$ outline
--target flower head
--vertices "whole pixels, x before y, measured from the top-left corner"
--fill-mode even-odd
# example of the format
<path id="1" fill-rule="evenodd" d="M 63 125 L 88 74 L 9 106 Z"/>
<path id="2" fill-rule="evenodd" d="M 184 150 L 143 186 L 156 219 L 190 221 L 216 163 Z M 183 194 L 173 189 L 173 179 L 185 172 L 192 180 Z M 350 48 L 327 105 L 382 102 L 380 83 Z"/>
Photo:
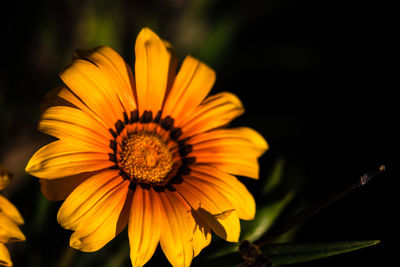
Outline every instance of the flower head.
<path id="1" fill-rule="evenodd" d="M 23 241 L 25 240 L 25 236 L 21 231 L 18 226 L 24 223 L 24 221 L 21 215 L 15 206 L 8 200 L 4 196 L 0 194 L 0 266 L 12 266 L 12 262 L 8 250 L 5 245 L 5 244 L 14 242 Z M 2 168 L 0 167 L 0 190 L 4 189 L 10 180 L 10 173 Z"/>
<path id="2" fill-rule="evenodd" d="M 40 130 L 59 139 L 38 150 L 28 163 L 25 171 L 40 178 L 42 193 L 51 200 L 65 200 L 58 213 L 58 222 L 65 228 L 73 230 L 70 246 L 83 251 L 96 251 L 106 244 L 128 225 L 131 261 L 133 266 L 142 266 L 150 259 L 159 243 L 169 262 L 175 266 L 189 266 L 192 260 L 211 240 L 211 230 L 227 241 L 237 242 L 240 234 L 240 219 L 253 219 L 255 212 L 255 201 L 246 188 L 234 175 L 258 178 L 258 158 L 269 148 L 262 136 L 252 129 L 245 127 L 231 129 L 223 127 L 245 110 L 236 95 L 225 92 L 207 97 L 215 81 L 215 72 L 197 59 L 187 55 L 177 73 L 177 61 L 169 44 L 147 28 L 139 33 L 136 41 L 134 75 L 129 67 L 115 51 L 108 47 L 101 47 L 89 53 L 77 53 L 77 57 L 68 68 L 59 75 L 66 85 L 59 90 L 56 102 L 43 113 L 39 126 Z"/>

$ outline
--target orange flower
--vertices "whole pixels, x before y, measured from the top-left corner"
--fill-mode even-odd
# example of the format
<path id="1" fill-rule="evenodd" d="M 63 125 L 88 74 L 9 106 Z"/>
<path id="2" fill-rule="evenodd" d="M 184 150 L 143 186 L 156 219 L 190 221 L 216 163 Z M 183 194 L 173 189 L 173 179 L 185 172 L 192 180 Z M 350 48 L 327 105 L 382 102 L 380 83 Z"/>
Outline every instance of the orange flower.
<path id="1" fill-rule="evenodd" d="M 255 213 L 255 201 L 246 188 L 231 174 L 258 178 L 259 167 L 257 160 L 268 148 L 266 141 L 255 131 L 246 127 L 231 129 L 223 127 L 245 110 L 236 95 L 225 92 L 206 97 L 215 82 L 215 72 L 203 63 L 190 56 L 186 57 L 176 74 L 177 61 L 170 46 L 149 29 L 143 29 L 137 37 L 135 48 L 135 75 L 119 55 L 109 47 L 101 47 L 90 53 L 80 54 L 60 76 L 66 86 L 58 92 L 59 105 L 48 108 L 42 116 L 39 126 L 40 130 L 59 139 L 40 149 L 31 159 L 26 168 L 27 172 L 41 179 L 41 188 L 46 197 L 52 200 L 65 200 L 58 213 L 58 222 L 65 228 L 73 230 L 70 242 L 71 246 L 82 251 L 95 251 L 103 247 L 128 225 L 131 261 L 133 266 L 142 266 L 150 259 L 159 243 L 169 262 L 175 266 L 189 266 L 192 260 L 211 240 L 211 229 L 219 236 L 228 241 L 237 242 L 240 234 L 239 218 L 247 220 L 252 219 Z"/>
<path id="2" fill-rule="evenodd" d="M 19 228 L 18 225 L 25 223 L 22 217 L 15 206 L 4 197 L 5 196 L 0 195 L 0 266 L 12 266 L 12 262 L 8 250 L 5 245 L 5 244 L 14 242 L 25 241 L 26 238 Z M 0 190 L 4 189 L 9 182 L 10 178 L 10 174 L 6 171 L 0 167 Z"/>

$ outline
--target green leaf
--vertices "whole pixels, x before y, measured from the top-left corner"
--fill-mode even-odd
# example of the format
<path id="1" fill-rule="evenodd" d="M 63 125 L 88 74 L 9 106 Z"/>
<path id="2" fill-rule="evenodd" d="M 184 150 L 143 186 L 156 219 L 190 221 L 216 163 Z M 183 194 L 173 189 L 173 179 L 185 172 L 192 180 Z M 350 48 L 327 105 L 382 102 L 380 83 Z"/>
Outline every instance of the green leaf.
<path id="1" fill-rule="evenodd" d="M 289 243 L 283 244 L 273 244 L 261 248 L 263 255 L 268 257 L 272 262 L 274 266 L 277 266 L 291 264 L 307 262 L 332 256 L 357 250 L 378 244 L 380 240 L 368 240 L 366 241 L 348 241 L 324 243 L 298 244 Z M 243 261 L 238 252 L 231 252 L 231 253 L 218 257 L 211 258 L 201 262 L 209 266 L 216 266 L 220 267 L 229 266 L 239 266 Z"/>
<path id="2" fill-rule="evenodd" d="M 253 242 L 260 238 L 273 224 L 288 204 L 293 198 L 294 194 L 293 192 L 289 192 L 280 200 L 272 203 L 268 205 L 262 207 L 257 211 L 255 219 L 251 221 L 243 222 L 243 229 L 242 240 L 247 240 Z"/>
<path id="3" fill-rule="evenodd" d="M 283 175 L 284 166 L 285 162 L 283 158 L 280 158 L 276 161 L 275 165 L 268 178 L 267 178 L 262 191 L 262 195 L 267 195 L 273 191 L 281 182 Z"/>
<path id="4" fill-rule="evenodd" d="M 298 263 L 311 261 L 328 257 L 357 250 L 378 244 L 381 241 L 377 240 L 369 240 L 367 241 L 348 241 L 336 242 L 322 243 L 300 244 L 274 244 L 261 248 L 262 252 L 265 256 L 269 257 L 275 265 L 281 265 Z"/>
<path id="5" fill-rule="evenodd" d="M 38 192 L 37 195 L 37 200 L 35 216 L 33 221 L 31 225 L 32 225 L 32 231 L 36 236 L 40 236 L 44 229 L 46 221 L 46 219 L 51 207 L 51 202 L 44 197 L 41 193 L 42 192 Z"/>

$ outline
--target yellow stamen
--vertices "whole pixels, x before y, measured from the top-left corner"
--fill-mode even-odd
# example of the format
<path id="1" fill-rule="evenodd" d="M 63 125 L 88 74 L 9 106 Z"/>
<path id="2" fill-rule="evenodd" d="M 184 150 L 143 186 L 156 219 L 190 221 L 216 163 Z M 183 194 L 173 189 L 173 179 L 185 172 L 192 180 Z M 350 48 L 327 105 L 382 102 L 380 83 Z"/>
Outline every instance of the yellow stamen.
<path id="1" fill-rule="evenodd" d="M 161 139 L 157 135 L 143 131 L 130 134 L 125 138 L 121 147 L 123 152 L 120 152 L 121 160 L 120 164 L 125 172 L 130 175 L 131 179 L 139 182 L 152 183 L 159 183 L 163 181 L 171 170 L 173 162 L 173 155 L 169 150 L 165 142 Z"/>

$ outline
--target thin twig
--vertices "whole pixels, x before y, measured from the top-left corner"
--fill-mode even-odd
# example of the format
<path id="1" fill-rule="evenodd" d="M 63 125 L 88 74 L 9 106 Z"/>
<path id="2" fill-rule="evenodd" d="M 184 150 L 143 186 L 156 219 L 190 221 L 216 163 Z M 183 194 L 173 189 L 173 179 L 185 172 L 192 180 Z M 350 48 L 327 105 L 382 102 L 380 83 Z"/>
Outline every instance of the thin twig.
<path id="1" fill-rule="evenodd" d="M 342 198 L 357 188 L 364 185 L 377 175 L 385 171 L 385 166 L 381 165 L 376 171 L 362 175 L 361 177 L 352 184 L 336 192 L 325 199 L 319 202 L 315 205 L 305 209 L 292 217 L 289 220 L 270 232 L 269 232 L 260 239 L 254 243 L 256 246 L 261 247 L 269 243 L 276 238 L 294 227 L 305 222 L 311 217 L 334 202 Z"/>

